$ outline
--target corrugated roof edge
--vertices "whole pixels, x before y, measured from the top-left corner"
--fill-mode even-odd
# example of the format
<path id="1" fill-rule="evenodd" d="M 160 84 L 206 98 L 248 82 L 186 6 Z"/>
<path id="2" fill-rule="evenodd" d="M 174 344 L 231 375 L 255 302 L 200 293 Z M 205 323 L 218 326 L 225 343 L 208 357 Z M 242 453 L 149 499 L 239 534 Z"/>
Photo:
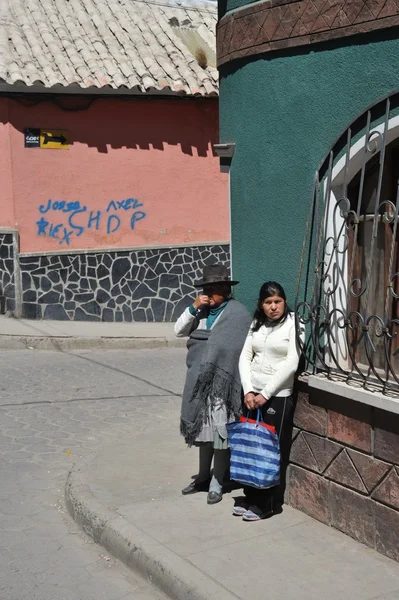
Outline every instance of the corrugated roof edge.
<path id="1" fill-rule="evenodd" d="M 138 85 L 131 88 L 124 86 L 117 88 L 107 85 L 100 87 L 92 86 L 85 88 L 81 87 L 77 84 L 72 84 L 65 86 L 58 84 L 51 87 L 45 87 L 41 82 L 29 85 L 20 80 L 10 84 L 0 78 L 0 94 L 18 94 L 67 95 L 120 97 L 120 96 L 143 97 L 172 97 L 197 98 L 218 98 L 218 92 L 204 93 L 188 93 L 183 90 L 175 91 L 169 87 L 165 87 L 161 89 L 154 88 L 144 91 Z"/>

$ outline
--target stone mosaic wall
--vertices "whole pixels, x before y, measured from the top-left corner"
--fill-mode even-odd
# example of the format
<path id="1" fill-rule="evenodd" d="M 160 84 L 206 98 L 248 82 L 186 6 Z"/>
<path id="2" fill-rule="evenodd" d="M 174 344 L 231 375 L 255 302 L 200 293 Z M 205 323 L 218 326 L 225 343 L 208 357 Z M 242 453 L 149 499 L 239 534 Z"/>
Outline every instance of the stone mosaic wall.
<path id="1" fill-rule="evenodd" d="M 192 284 L 199 279 L 204 265 L 215 262 L 229 263 L 229 246 L 203 246 L 182 248 L 64 255 L 52 256 L 20 257 L 23 293 L 22 314 L 25 318 L 97 321 L 174 321 L 191 302 L 196 292 Z"/>
<path id="2" fill-rule="evenodd" d="M 292 506 L 356 539 L 360 542 L 399 562 L 399 415 L 394 414 L 324 392 L 311 389 L 299 392 L 294 421 L 295 425 L 290 460 L 288 482 L 289 502 Z"/>
<path id="3" fill-rule="evenodd" d="M 14 310 L 15 306 L 14 266 L 13 259 L 13 239 L 12 234 L 6 233 L 1 233 L 0 236 L 0 314 L 4 314 L 5 312 Z"/>

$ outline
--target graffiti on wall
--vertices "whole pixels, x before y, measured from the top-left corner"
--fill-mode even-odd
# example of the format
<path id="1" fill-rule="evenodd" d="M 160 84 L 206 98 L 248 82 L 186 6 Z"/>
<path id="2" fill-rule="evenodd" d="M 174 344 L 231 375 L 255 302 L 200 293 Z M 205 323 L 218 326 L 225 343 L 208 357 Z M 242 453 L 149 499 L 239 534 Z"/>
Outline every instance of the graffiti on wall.
<path id="1" fill-rule="evenodd" d="M 103 210 L 91 210 L 85 205 L 81 205 L 80 201 L 61 201 L 50 199 L 44 204 L 39 205 L 38 210 L 40 217 L 36 223 L 38 236 L 50 237 L 58 241 L 59 245 L 70 246 L 70 238 L 84 236 L 87 232 L 100 231 L 107 236 L 115 233 L 127 222 L 130 229 L 134 231 L 138 222 L 146 218 L 146 214 L 141 208 L 144 204 L 135 198 L 128 198 L 123 200 L 111 200 Z"/>

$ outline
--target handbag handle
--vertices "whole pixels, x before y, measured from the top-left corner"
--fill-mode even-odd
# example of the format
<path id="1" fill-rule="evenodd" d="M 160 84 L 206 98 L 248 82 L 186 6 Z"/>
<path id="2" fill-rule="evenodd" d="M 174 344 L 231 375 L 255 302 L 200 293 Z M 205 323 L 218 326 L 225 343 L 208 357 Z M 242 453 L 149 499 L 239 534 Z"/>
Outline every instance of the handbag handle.
<path id="1" fill-rule="evenodd" d="M 256 423 L 262 422 L 263 424 L 264 422 L 263 417 L 260 408 L 257 409 Z M 248 409 L 247 414 L 247 423 L 250 416 L 250 414 L 256 409 Z"/>

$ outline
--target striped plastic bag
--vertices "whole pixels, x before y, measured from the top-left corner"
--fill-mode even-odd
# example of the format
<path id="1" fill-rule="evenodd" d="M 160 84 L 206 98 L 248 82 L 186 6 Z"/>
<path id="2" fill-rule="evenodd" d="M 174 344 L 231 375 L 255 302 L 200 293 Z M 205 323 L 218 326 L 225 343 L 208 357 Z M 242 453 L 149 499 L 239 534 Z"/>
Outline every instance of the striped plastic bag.
<path id="1" fill-rule="evenodd" d="M 259 408 L 256 420 L 245 417 L 241 417 L 239 421 L 227 424 L 228 435 L 231 453 L 230 472 L 231 479 L 245 485 L 260 489 L 266 489 L 279 484 L 280 468 L 280 450 L 278 437 L 274 427 L 264 423 Z"/>

